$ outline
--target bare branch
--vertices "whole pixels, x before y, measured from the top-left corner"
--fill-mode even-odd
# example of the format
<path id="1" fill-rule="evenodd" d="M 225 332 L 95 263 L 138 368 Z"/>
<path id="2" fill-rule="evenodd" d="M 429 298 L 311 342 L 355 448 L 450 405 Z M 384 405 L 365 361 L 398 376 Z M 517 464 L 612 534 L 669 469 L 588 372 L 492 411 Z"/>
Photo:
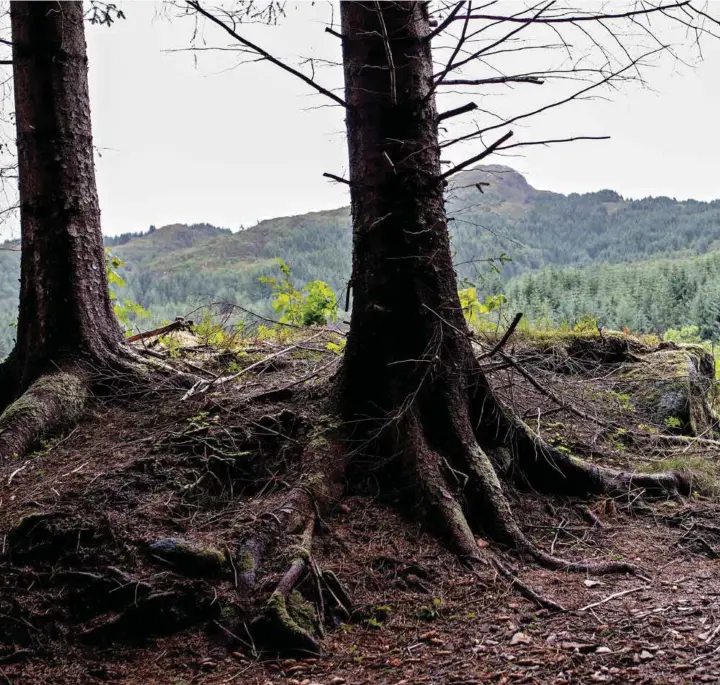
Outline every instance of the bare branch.
<path id="1" fill-rule="evenodd" d="M 556 139 L 548 139 L 544 140 L 520 142 L 497 148 L 498 151 L 521 147 L 544 145 L 573 142 L 585 140 L 609 140 L 612 136 L 575 136 L 575 137 Z"/>
<path id="2" fill-rule="evenodd" d="M 450 71 L 456 70 L 475 59 L 481 55 L 486 53 L 499 45 L 506 43 L 508 40 L 531 24 L 532 20 L 539 19 L 541 15 L 555 4 L 555 0 L 551 0 L 537 11 L 532 18 L 526 18 L 523 24 L 509 32 L 489 45 L 477 51 L 466 58 L 454 64 L 450 60 L 444 70 L 435 79 L 436 85 L 441 82 Z M 469 14 L 463 29 L 463 35 L 458 42 L 456 54 L 465 39 L 464 37 L 469 19 Z"/>
<path id="3" fill-rule="evenodd" d="M 323 175 L 323 176 L 339 183 L 350 185 L 350 181 L 346 179 L 336 175 L 326 172 Z"/>
<path id="4" fill-rule="evenodd" d="M 506 77 L 493 77 L 482 79 L 452 79 L 439 82 L 438 85 L 460 85 L 471 86 L 491 84 L 526 83 L 537 85 L 543 85 L 544 81 L 536 77 L 526 76 L 508 76 Z"/>
<path id="5" fill-rule="evenodd" d="M 447 111 L 439 114 L 437 119 L 438 123 L 446 119 L 466 113 L 477 109 L 477 103 L 471 102 L 464 105 Z"/>
<path id="6" fill-rule="evenodd" d="M 659 48 L 642 55 L 621 69 L 609 74 L 599 81 L 594 82 L 586 87 L 575 92 L 565 98 L 561 99 L 538 108 L 529 112 L 517 115 L 497 124 L 489 126 L 483 129 L 456 138 L 441 144 L 441 148 L 445 148 L 451 145 L 474 138 L 488 132 L 511 124 L 516 122 L 539 114 L 577 99 L 583 95 L 608 83 L 624 72 L 635 67 L 640 62 L 644 59 L 665 49 Z"/>
<path id="7" fill-rule="evenodd" d="M 485 158 L 494 152 L 506 141 L 513 136 L 513 132 L 509 131 L 499 139 L 489 146 L 482 152 L 477 155 L 462 162 L 441 175 L 441 179 L 446 179 L 450 176 L 475 163 Z"/>
<path id="8" fill-rule="evenodd" d="M 489 21 L 523 23 L 534 23 L 551 24 L 566 23 L 589 22 L 601 20 L 621 19 L 650 14 L 656 12 L 664 12 L 668 10 L 691 6 L 690 0 L 663 5 L 655 6 L 613 14 L 599 12 L 580 15 L 542 18 L 478 14 L 474 14 L 455 17 L 455 19 L 481 19 Z M 699 10 L 694 11 L 700 14 Z"/>
<path id="9" fill-rule="evenodd" d="M 251 49 L 268 61 L 298 78 L 316 90 L 346 108 L 345 101 L 304 74 L 279 60 L 262 48 L 239 35 L 235 30 L 201 6 L 197 0 L 187 0 L 187 4 L 199 13 L 223 29 L 236 40 L 245 46 Z"/>
<path id="10" fill-rule="evenodd" d="M 465 0 L 460 0 L 448 15 L 445 20 L 438 25 L 425 39 L 427 41 L 431 41 L 435 37 L 444 31 L 455 18 L 457 14 L 465 4 Z"/>

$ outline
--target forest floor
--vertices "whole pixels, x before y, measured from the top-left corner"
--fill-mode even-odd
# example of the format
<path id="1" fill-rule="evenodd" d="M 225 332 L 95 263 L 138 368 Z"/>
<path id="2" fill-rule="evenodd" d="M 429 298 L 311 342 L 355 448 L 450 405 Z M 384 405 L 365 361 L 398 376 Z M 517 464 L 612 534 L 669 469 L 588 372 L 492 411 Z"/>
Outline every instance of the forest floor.
<path id="1" fill-rule="evenodd" d="M 538 546 L 565 558 L 630 560 L 643 574 L 594 577 L 540 569 L 531 562 L 503 554 L 525 584 L 566 608 L 565 613 L 540 609 L 491 572 L 465 569 L 421 520 L 401 516 L 391 501 L 377 499 L 371 490 L 347 493 L 325 520 L 312 552 L 318 568 L 333 571 L 347 588 L 356 610 L 351 620 L 333 621 L 329 608 L 322 656 L 302 661 L 259 654 L 247 629 L 254 603 L 238 582 L 240 560 L 234 555 L 240 535 L 283 500 L 301 446 L 316 425 L 332 420 L 322 414 L 323 381 L 336 370 L 339 357 L 325 347 L 328 337 L 315 334 L 300 342 L 257 342 L 242 354 L 240 366 L 261 362 L 235 383 L 187 398 L 168 389 L 110 404 L 98 400 L 81 424 L 25 459 L 0 466 L 0 683 L 56 684 L 67 683 L 309 685 L 531 683 L 720 683 L 720 504 L 712 489 L 719 448 L 708 441 L 663 439 L 671 427 L 654 424 L 622 389 L 614 360 L 586 360 L 523 344 L 506 349 L 555 399 L 537 390 L 513 363 L 487 360 L 495 385 L 509 404 L 550 441 L 587 459 L 642 470 L 685 460 L 693 464 L 705 488 L 685 501 L 643 501 L 637 492 L 624 499 L 583 502 L 519 490 L 508 493 L 522 527 Z M 223 564 L 213 571 L 188 573 L 149 548 L 153 542 L 178 537 L 222 552 Z M 312 575 L 298 589 L 313 598 Z M 210 358 L 195 354 L 192 361 L 212 369 Z M 279 576 L 271 574 L 264 596 Z"/>

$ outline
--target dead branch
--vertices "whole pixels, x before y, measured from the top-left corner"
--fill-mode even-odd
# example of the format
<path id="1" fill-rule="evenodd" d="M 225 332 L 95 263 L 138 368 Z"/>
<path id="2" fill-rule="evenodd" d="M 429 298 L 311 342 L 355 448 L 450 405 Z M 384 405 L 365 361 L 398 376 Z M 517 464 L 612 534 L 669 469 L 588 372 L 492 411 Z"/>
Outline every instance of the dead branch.
<path id="1" fill-rule="evenodd" d="M 447 111 L 439 114 L 437 119 L 438 123 L 446 119 L 466 113 L 477 109 L 477 103 L 471 102 L 464 105 Z"/>
<path id="2" fill-rule="evenodd" d="M 196 384 L 186 392 L 182 399 L 184 401 L 197 394 L 205 392 L 215 385 L 229 382 L 234 380 L 254 369 L 264 365 L 270 361 L 286 354 L 300 347 L 302 343 L 296 343 L 268 356 L 261 360 L 252 364 L 238 372 L 229 376 L 218 377 L 210 381 L 202 381 Z M 309 342 L 317 338 L 325 333 L 325 331 L 320 331 L 303 342 Z"/>
<path id="3" fill-rule="evenodd" d="M 592 13 L 584 15 L 561 16 L 540 18 L 481 14 L 473 14 L 453 17 L 453 20 L 478 19 L 497 22 L 530 23 L 551 24 L 589 22 L 616 19 L 624 19 L 659 12 L 664 13 L 669 10 L 692 6 L 690 0 L 680 2 L 643 8 L 615 14 L 603 13 Z"/>
<path id="4" fill-rule="evenodd" d="M 594 608 L 610 601 L 617 598 L 642 590 L 650 588 L 648 585 L 644 585 L 622 591 L 612 594 L 601 600 L 587 605 L 579 609 L 578 611 L 581 612 Z"/>
<path id="5" fill-rule="evenodd" d="M 322 94 L 344 107 L 346 107 L 345 101 L 304 74 L 276 58 L 261 47 L 242 37 L 235 30 L 213 14 L 203 8 L 197 0 L 187 0 L 187 4 L 199 13 L 220 27 L 236 40 L 256 53 L 261 57 L 298 78 Z"/>
<path id="6" fill-rule="evenodd" d="M 563 139 L 550 139 L 535 141 L 528 141 L 520 142 L 497 148 L 499 150 L 506 150 L 514 148 L 531 146 L 544 145 L 592 140 L 609 140 L 612 136 L 577 136 Z"/>
<path id="7" fill-rule="evenodd" d="M 444 31 L 452 22 L 465 3 L 465 0 L 460 0 L 447 16 L 445 20 L 440 23 L 432 32 L 425 37 L 425 41 L 430 41 Z"/>
<path id="8" fill-rule="evenodd" d="M 445 148 L 455 144 L 461 142 L 480 136 L 488 132 L 540 114 L 554 108 L 568 103 L 579 98 L 589 92 L 609 83 L 628 70 L 633 68 L 643 60 L 663 50 L 665 48 L 658 48 L 646 53 L 645 53 L 620 69 L 607 75 L 602 79 L 587 86 L 564 98 L 540 107 L 534 110 L 520 114 L 496 124 L 491 125 L 483 129 L 456 138 L 441 144 L 441 148 Z"/>
<path id="9" fill-rule="evenodd" d="M 483 359 L 492 357 L 502 349 L 516 328 L 523 315 L 520 311 L 515 316 L 505 333 L 497 344 L 488 352 L 478 357 L 478 361 Z"/>
<path id="10" fill-rule="evenodd" d="M 480 79 L 451 79 L 438 82 L 438 85 L 455 85 L 472 86 L 492 84 L 525 83 L 539 85 L 543 85 L 544 81 L 536 77 L 526 76 L 508 76 L 506 77 L 495 77 Z"/>
<path id="11" fill-rule="evenodd" d="M 452 175 L 481 160 L 495 152 L 503 143 L 513 136 L 513 132 L 509 130 L 506 134 L 489 146 L 482 152 L 475 156 L 468 159 L 453 167 L 449 170 L 441 175 L 441 179 L 446 179 Z"/>
<path id="12" fill-rule="evenodd" d="M 339 183 L 350 185 L 350 181 L 344 178 L 331 173 L 325 172 L 323 176 Z"/>
<path id="13" fill-rule="evenodd" d="M 177 330 L 185 328 L 189 325 L 192 325 L 192 322 L 186 322 L 184 318 L 178 317 L 172 322 L 166 325 L 146 332 L 142 332 L 127 338 L 125 342 L 130 343 L 138 341 L 142 341 L 148 338 L 159 336 Z"/>

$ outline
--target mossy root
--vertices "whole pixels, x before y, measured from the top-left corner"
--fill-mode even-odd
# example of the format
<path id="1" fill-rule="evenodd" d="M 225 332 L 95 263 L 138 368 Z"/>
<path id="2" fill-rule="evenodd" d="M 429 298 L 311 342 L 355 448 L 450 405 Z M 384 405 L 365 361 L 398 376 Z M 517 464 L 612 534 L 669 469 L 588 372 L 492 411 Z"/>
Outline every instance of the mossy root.
<path id="1" fill-rule="evenodd" d="M 0 417 L 0 463 L 12 459 L 21 458 L 44 437 L 62 427 L 76 423 L 82 415 L 90 394 L 88 384 L 83 376 L 69 371 L 56 371 L 42 376 L 31 385 L 25 393 L 7 407 Z"/>

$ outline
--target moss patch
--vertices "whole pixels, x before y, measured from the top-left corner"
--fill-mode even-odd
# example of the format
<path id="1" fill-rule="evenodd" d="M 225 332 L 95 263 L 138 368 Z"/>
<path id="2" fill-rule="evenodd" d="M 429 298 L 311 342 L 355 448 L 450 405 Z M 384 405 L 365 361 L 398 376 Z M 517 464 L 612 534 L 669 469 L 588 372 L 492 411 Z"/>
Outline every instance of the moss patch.
<path id="1" fill-rule="evenodd" d="M 149 551 L 153 555 L 169 562 L 179 571 L 191 575 L 211 575 L 216 574 L 226 569 L 227 563 L 226 555 L 216 548 L 208 545 L 202 545 L 177 538 L 170 538 L 156 541 L 149 546 Z"/>
<path id="2" fill-rule="evenodd" d="M 640 466 L 637 470 L 645 473 L 680 472 L 691 480 L 693 490 L 710 495 L 720 495 L 720 467 L 710 459 L 699 457 L 689 457 L 687 458 L 670 458 Z"/>

